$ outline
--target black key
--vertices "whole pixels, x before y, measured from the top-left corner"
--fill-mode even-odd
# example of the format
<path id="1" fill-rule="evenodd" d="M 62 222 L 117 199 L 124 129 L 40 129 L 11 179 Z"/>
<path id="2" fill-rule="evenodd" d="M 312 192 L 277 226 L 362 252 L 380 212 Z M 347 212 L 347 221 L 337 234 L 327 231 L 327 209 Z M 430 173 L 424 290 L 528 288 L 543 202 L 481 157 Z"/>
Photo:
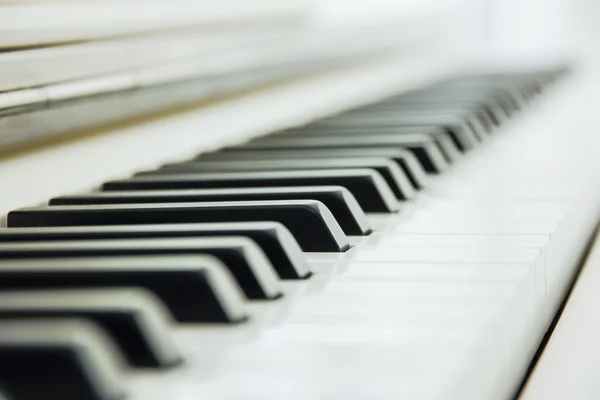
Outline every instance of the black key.
<path id="1" fill-rule="evenodd" d="M 444 88 L 430 93 L 415 94 L 411 96 L 407 96 L 402 104 L 423 102 L 427 104 L 458 104 L 462 102 L 469 102 L 476 103 L 487 106 L 490 110 L 494 109 L 494 115 L 489 116 L 504 119 L 511 116 L 514 112 L 519 110 L 527 101 L 519 91 L 505 85 L 501 87 L 496 84 L 485 84 L 481 87 L 478 83 L 472 82 L 456 82 Z"/>
<path id="2" fill-rule="evenodd" d="M 368 117 L 344 118 L 334 118 L 317 122 L 314 126 L 318 127 L 333 126 L 342 127 L 346 126 L 370 128 L 380 127 L 421 126 L 435 126 L 444 128 L 449 132 L 458 148 L 463 151 L 471 150 L 476 147 L 481 140 L 481 135 L 477 134 L 469 124 L 473 119 L 452 114 L 438 114 L 434 113 L 428 114 L 420 114 L 414 115 L 410 113 L 403 114 L 399 113 L 387 118 Z"/>
<path id="3" fill-rule="evenodd" d="M 432 118 L 436 126 L 447 133 L 463 151 L 470 146 L 475 147 L 489 136 L 490 131 L 484 126 L 484 122 L 488 121 L 488 116 L 483 110 L 479 111 L 470 110 L 459 107 L 449 107 L 424 109 L 417 106 L 406 105 L 398 107 L 398 110 L 382 110 L 374 113 L 381 121 L 380 126 L 393 125 L 395 121 L 400 121 L 400 126 L 412 126 L 404 120 L 419 117 L 417 124 L 412 127 L 421 126 L 427 126 L 426 122 L 427 118 Z"/>
<path id="4" fill-rule="evenodd" d="M 168 164 L 157 170 L 140 172 L 134 176 L 169 175 L 176 174 L 189 174 L 209 172 L 274 171 L 290 171 L 340 169 L 373 169 L 381 174 L 399 200 L 405 200 L 412 199 L 415 194 L 414 190 L 404 173 L 394 161 L 383 158 L 336 159 L 332 158 L 326 159 L 311 159 L 309 155 L 306 159 L 286 160 L 240 161 L 200 161 L 172 164 Z"/>
<path id="5" fill-rule="evenodd" d="M 182 360 L 168 334 L 170 317 L 159 300 L 149 292 L 134 288 L 112 289 L 98 290 L 94 289 L 76 290 L 0 292 L 0 321 L 39 318 L 50 319 L 81 318 L 89 320 L 100 326 L 112 339 L 130 364 L 137 367 L 169 367 L 177 364 Z"/>
<path id="6" fill-rule="evenodd" d="M 243 236 L 252 239 L 263 251 L 282 279 L 304 279 L 311 275 L 310 269 L 296 241 L 289 231 L 282 224 L 275 222 L 240 222 L 235 223 L 176 224 L 105 226 L 77 227 L 21 228 L 0 229 L 0 243 L 67 240 L 125 239 L 138 238 L 190 238 L 228 236 Z"/>
<path id="7" fill-rule="evenodd" d="M 262 150 L 278 151 L 291 149 L 302 150 L 310 152 L 314 149 L 334 149 L 357 148 L 361 149 L 378 148 L 390 148 L 407 149 L 413 152 L 427 172 L 434 173 L 439 173 L 447 168 L 447 164 L 440 150 L 434 140 L 426 134 L 408 134 L 399 136 L 380 135 L 346 136 L 341 139 L 337 137 L 295 137 L 275 136 L 246 143 L 237 147 L 223 148 L 221 152 L 240 152 Z"/>
<path id="8" fill-rule="evenodd" d="M 419 116 L 433 116 L 437 118 L 441 115 L 452 115 L 468 124 L 475 123 L 473 127 L 481 128 L 482 121 L 481 117 L 484 116 L 483 121 L 487 119 L 484 111 L 481 107 L 481 103 L 473 106 L 462 106 L 458 104 L 436 104 L 432 101 L 427 101 L 421 104 L 409 101 L 397 102 L 390 104 L 384 104 L 377 108 L 355 110 L 340 115 L 340 119 L 349 118 L 359 118 L 363 117 L 370 120 L 376 119 L 382 124 L 387 121 L 392 121 L 399 118 Z M 486 137 L 488 132 L 485 130 L 473 129 L 475 136 L 482 139 Z"/>
<path id="9" fill-rule="evenodd" d="M 12 396 L 11 398 L 3 387 L 0 387 L 0 400 L 11 400 L 12 398 Z"/>
<path id="10" fill-rule="evenodd" d="M 164 176 L 141 177 L 107 182 L 102 187 L 104 191 L 141 190 L 201 189 L 212 188 L 277 187 L 284 193 L 286 187 L 295 186 L 342 186 L 351 192 L 365 212 L 393 212 L 398 210 L 398 203 L 389 187 L 381 175 L 375 171 L 366 169 L 350 169 L 346 170 L 334 170 L 267 172 L 241 172 L 237 173 L 229 172 L 218 173 L 188 174 Z"/>
<path id="11" fill-rule="evenodd" d="M 356 110 L 357 113 L 362 113 L 388 111 L 390 112 L 398 110 L 404 112 L 407 110 L 415 110 L 419 111 L 423 110 L 441 112 L 472 113 L 475 117 L 479 118 L 482 123 L 488 119 L 487 111 L 496 109 L 497 105 L 497 100 L 490 96 L 482 95 L 476 95 L 466 98 L 457 98 L 442 96 L 430 96 L 408 96 L 399 98 Z"/>
<path id="12" fill-rule="evenodd" d="M 461 158 L 461 152 L 455 144 L 450 134 L 441 128 L 433 127 L 406 126 L 394 127 L 356 128 L 352 127 L 324 127 L 320 128 L 309 126 L 302 128 L 297 128 L 294 130 L 280 132 L 281 137 L 305 137 L 309 136 L 328 137 L 335 136 L 341 140 L 345 140 L 340 136 L 354 136 L 358 135 L 363 136 L 367 135 L 380 136 L 391 136 L 413 134 L 416 132 L 420 134 L 425 134 L 433 139 L 443 155 L 446 161 L 450 163 L 454 162 Z"/>
<path id="13" fill-rule="evenodd" d="M 280 201 L 219 202 L 158 204 L 98 205 L 86 206 L 58 206 L 23 209 L 10 212 L 7 217 L 7 226 L 14 227 L 84 226 L 89 225 L 129 225 L 212 222 L 278 221 L 289 229 L 304 251 L 327 252 L 336 252 L 345 251 L 349 248 L 348 239 L 331 213 L 321 202 L 310 200 L 287 200 Z"/>
<path id="14" fill-rule="evenodd" d="M 466 112 L 471 111 L 481 105 L 486 105 L 496 101 L 495 94 L 491 89 L 487 88 L 460 87 L 455 85 L 454 87 L 449 86 L 435 90 L 413 92 L 365 107 L 361 110 L 367 111 L 385 109 L 401 109 L 402 106 L 411 105 L 419 106 L 423 109 L 452 109 Z"/>
<path id="15" fill-rule="evenodd" d="M 108 204 L 171 203 L 209 202 L 222 201 L 250 201 L 273 200 L 316 200 L 322 202 L 331 212 L 341 227 L 347 235 L 367 235 L 372 231 L 362 209 L 352 194 L 342 186 L 313 186 L 311 187 L 286 187 L 284 192 L 278 188 L 251 188 L 229 189 L 202 189 L 147 191 L 97 192 L 86 194 L 57 197 L 49 201 L 49 205 L 83 205 Z"/>
<path id="16" fill-rule="evenodd" d="M 63 400 L 115 400 L 124 398 L 125 394 L 121 380 L 123 365 L 118 351 L 107 336 L 95 325 L 84 320 L 73 319 L 53 320 L 0 321 L 0 381 L 8 393 L 16 400 L 58 399 Z"/>
<path id="17" fill-rule="evenodd" d="M 451 106 L 456 106 L 463 107 L 473 114 L 486 133 L 491 133 L 495 127 L 499 126 L 509 115 L 508 115 L 498 99 L 490 98 L 490 99 L 482 97 L 481 99 L 473 98 L 457 99 L 431 96 L 425 97 L 417 97 L 400 99 L 395 102 L 381 104 L 380 108 L 375 108 L 375 110 L 392 110 L 404 108 L 411 109 L 417 107 L 422 107 L 423 109 L 438 110 Z"/>
<path id="18" fill-rule="evenodd" d="M 385 157 L 397 163 L 399 167 L 403 170 L 415 189 L 421 189 L 427 186 L 427 175 L 415 155 L 408 150 L 402 149 L 376 148 L 361 149 L 359 148 L 347 148 L 339 149 L 328 148 L 324 149 L 311 149 L 310 157 L 323 159 L 334 158 L 348 158 L 352 159 L 378 157 Z M 272 160 L 305 159 L 306 151 L 293 149 L 276 151 L 263 150 L 239 152 L 224 152 L 204 153 L 197 156 L 195 160 L 200 161 L 221 161 L 230 160 L 234 161 L 251 160 Z"/>
<path id="19" fill-rule="evenodd" d="M 489 98 L 483 98 L 470 100 L 471 99 L 458 100 L 433 97 L 406 99 L 399 100 L 390 104 L 383 104 L 380 109 L 387 110 L 402 108 L 413 108 L 418 107 L 431 110 L 439 110 L 450 107 L 460 107 L 466 109 L 476 117 L 487 133 L 491 133 L 494 127 L 499 125 L 502 121 L 508 117 L 504 109 L 502 108 L 499 100 L 492 98 L 488 99 Z"/>
<path id="20" fill-rule="evenodd" d="M 12 259 L 58 257 L 148 255 L 173 255 L 178 254 L 195 255 L 209 255 L 219 259 L 235 278 L 248 299 L 275 299 L 281 296 L 280 286 L 272 266 L 258 246 L 249 239 L 241 237 L 207 237 L 205 238 L 170 238 L 148 239 L 95 240 L 77 241 L 35 242 L 27 242 L 4 244 L 0 244 L 0 259 Z"/>
<path id="21" fill-rule="evenodd" d="M 490 98 L 497 96 L 502 95 L 504 91 L 514 88 L 518 88 L 528 91 L 533 90 L 537 92 L 545 85 L 538 81 L 536 76 L 519 74 L 517 75 L 494 74 L 492 75 L 476 75 L 466 76 L 449 83 L 445 89 L 456 97 L 461 93 L 470 94 L 482 94 Z"/>
<path id="22" fill-rule="evenodd" d="M 86 247 L 75 244 L 53 243 L 55 251 L 45 243 L 36 244 L 37 250 L 29 244 L 1 244 L 3 256 L 0 262 L 0 291 L 21 290 L 47 290 L 73 288 L 123 288 L 138 287 L 146 289 L 158 297 L 170 311 L 176 321 L 184 323 L 238 323 L 247 319 L 238 286 L 220 261 L 210 256 L 187 256 L 183 255 L 153 256 L 95 257 L 89 256 L 75 257 L 68 253 L 67 248 L 81 248 L 80 254 L 85 254 Z M 28 250 L 30 257 L 25 259 L 24 250 Z M 6 260 L 12 253 L 13 259 Z M 17 255 L 21 259 L 14 259 Z"/>

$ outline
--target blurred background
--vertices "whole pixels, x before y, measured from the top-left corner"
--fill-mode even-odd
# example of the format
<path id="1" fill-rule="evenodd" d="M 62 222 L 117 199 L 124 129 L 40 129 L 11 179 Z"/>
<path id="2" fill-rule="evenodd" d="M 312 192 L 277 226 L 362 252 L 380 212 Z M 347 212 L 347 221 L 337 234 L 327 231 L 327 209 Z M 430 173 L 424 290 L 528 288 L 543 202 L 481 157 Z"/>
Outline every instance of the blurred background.
<path id="1" fill-rule="evenodd" d="M 552 52 L 570 50 L 581 26 L 586 24 L 585 19 L 596 20 L 598 16 L 598 2 L 593 0 L 289 0 L 282 1 L 262 0 L 245 1 L 229 0 L 216 2 L 205 0 L 177 0 L 173 1 L 141 0 L 114 1 L 108 0 L 64 1 L 4 1 L 0 15 L 0 41 L 5 44 L 20 45 L 71 37 L 101 37 L 105 35 L 166 28 L 221 20 L 246 18 L 252 15 L 277 15 L 290 10 L 308 12 L 314 19 L 328 23 L 364 23 L 410 20 L 416 16 L 431 15 L 441 15 L 465 47 L 472 50 L 501 54 L 508 51 L 530 56 Z"/>
<path id="2" fill-rule="evenodd" d="M 532 60 L 543 58 L 580 57 L 582 51 L 593 46 L 596 36 L 595 26 L 600 22 L 600 2 L 593 0 L 401 0 L 322 0 L 315 2 L 320 17 L 328 21 L 350 21 L 361 22 L 388 20 L 405 20 L 424 15 L 439 15 L 441 23 L 447 23 L 448 34 L 454 34 L 455 44 L 472 57 L 506 63 Z"/>
<path id="3" fill-rule="evenodd" d="M 222 0 L 160 0 L 10 1 L 0 1 L 0 98 L 2 115 L 10 115 L 0 121 L 0 150 L 10 144 L 58 133 L 69 132 L 106 122 L 131 118 L 261 86 L 274 81 L 338 67 L 359 61 L 370 62 L 386 54 L 410 60 L 420 58 L 413 50 L 435 51 L 440 72 L 445 68 L 450 72 L 459 64 L 472 69 L 483 64 L 496 68 L 529 64 L 536 66 L 567 62 L 580 70 L 597 71 L 599 53 L 595 41 L 600 13 L 599 2 L 591 0 Z M 118 101 L 90 104 L 90 97 L 115 93 L 122 94 Z M 19 91 L 53 85 L 49 91 L 32 94 Z M 66 115 L 65 106 L 76 102 L 79 108 Z M 31 114 L 29 104 L 44 108 L 43 113 Z M 57 117 L 57 109 L 64 113 Z"/>

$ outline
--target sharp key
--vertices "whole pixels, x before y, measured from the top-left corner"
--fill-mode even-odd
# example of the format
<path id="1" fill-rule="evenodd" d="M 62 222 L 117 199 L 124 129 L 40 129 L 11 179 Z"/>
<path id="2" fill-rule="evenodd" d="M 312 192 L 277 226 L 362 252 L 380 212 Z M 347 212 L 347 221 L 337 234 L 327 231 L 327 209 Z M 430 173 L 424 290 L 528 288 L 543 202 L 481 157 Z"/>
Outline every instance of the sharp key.
<path id="1" fill-rule="evenodd" d="M 258 246 L 249 239 L 241 237 L 206 237 L 204 238 L 175 238 L 67 241 L 43 242 L 25 242 L 0 244 L 0 259 L 46 258 L 51 257 L 110 256 L 151 255 L 175 255 L 179 254 L 194 255 L 209 255 L 219 259 L 231 273 L 248 299 L 275 299 L 281 296 L 281 288 L 272 266 Z"/>
<path id="2" fill-rule="evenodd" d="M 107 288 L 138 287 L 145 288 L 159 298 L 178 322 L 211 323 L 237 323 L 247 320 L 247 314 L 243 304 L 241 291 L 230 274 L 218 259 L 208 256 L 191 256 L 177 255 L 161 256 L 93 257 L 89 256 L 77 257 L 59 257 L 61 244 L 53 244 L 59 250 L 54 257 L 49 250 L 44 257 L 35 258 L 36 252 L 30 252 L 33 257 L 0 261 L 0 290 L 40 290 L 74 288 Z M 20 244 L 7 247 L 17 246 L 14 251 L 21 251 L 27 247 Z M 41 249 L 48 249 L 47 245 Z"/>
<path id="3" fill-rule="evenodd" d="M 369 135 L 367 128 L 364 135 L 346 136 L 341 139 L 337 137 L 294 137 L 276 136 L 257 139 L 239 146 L 222 149 L 223 152 L 239 152 L 261 150 L 279 151 L 289 149 L 303 150 L 309 154 L 314 149 L 336 149 L 355 148 L 359 149 L 380 148 L 388 148 L 407 149 L 413 152 L 427 172 L 434 173 L 439 173 L 447 169 L 448 165 L 440 149 L 433 138 L 426 134 L 419 133 L 402 135 Z"/>
<path id="4" fill-rule="evenodd" d="M 419 114 L 415 115 L 409 112 L 404 114 L 399 112 L 387 119 L 379 119 L 375 116 L 368 118 L 363 117 L 351 118 L 344 118 L 332 117 L 331 119 L 320 121 L 315 125 L 316 127 L 329 126 L 348 126 L 370 128 L 390 126 L 396 127 L 403 126 L 435 126 L 440 127 L 448 131 L 452 136 L 454 141 L 461 151 L 467 151 L 476 147 L 480 141 L 479 135 L 472 131 L 469 125 L 469 119 L 452 113 L 435 113 Z"/>
<path id="5" fill-rule="evenodd" d="M 364 212 L 354 197 L 346 188 L 339 186 L 302 186 L 300 187 L 287 187 L 283 190 L 276 188 L 204 189 L 163 190 L 155 191 L 128 191 L 118 192 L 114 191 L 83 194 L 58 197 L 50 200 L 49 205 L 83 205 L 106 204 L 178 203 L 229 201 L 258 201 L 281 200 L 316 200 L 324 204 L 331 212 L 346 235 L 369 235 L 372 231 Z"/>
<path id="6" fill-rule="evenodd" d="M 120 376 L 123 370 L 123 361 L 117 349 L 101 329 L 88 321 L 75 319 L 47 320 L 41 318 L 32 320 L 0 321 L 0 381 L 9 394 L 19 400 L 59 399 L 64 400 L 116 400 L 125 396 Z"/>
<path id="7" fill-rule="evenodd" d="M 444 158 L 448 163 L 452 163 L 461 158 L 461 151 L 455 143 L 451 134 L 447 131 L 441 128 L 433 126 L 416 126 L 384 127 L 365 128 L 357 127 L 314 127 L 310 125 L 303 128 L 297 128 L 293 130 L 280 132 L 280 137 L 306 137 L 311 136 L 326 137 L 357 136 L 362 136 L 366 135 L 373 136 L 387 136 L 391 137 L 416 134 L 424 134 L 430 137 L 436 144 L 440 150 Z"/>
<path id="8" fill-rule="evenodd" d="M 228 172 L 251 171 L 319 170 L 336 169 L 373 169 L 381 174 L 399 200 L 406 200 L 414 198 L 415 192 L 407 177 L 394 161 L 384 158 L 343 158 L 313 159 L 309 156 L 303 159 L 281 160 L 247 161 L 207 161 L 203 162 L 199 161 L 166 165 L 157 170 L 140 172 L 136 176 L 168 175 L 179 174 L 192 174 L 206 172 Z"/>
<path id="9" fill-rule="evenodd" d="M 232 172 L 187 174 L 160 176 L 147 176 L 107 182 L 102 187 L 102 191 L 143 190 L 198 189 L 221 188 L 279 187 L 283 193 L 286 187 L 303 186 L 343 186 L 351 192 L 365 212 L 393 212 L 398 210 L 398 203 L 389 186 L 378 172 L 368 169 L 348 169 L 343 170 L 286 171 Z"/>
<path id="10" fill-rule="evenodd" d="M 92 225 L 125 225 L 215 222 L 273 221 L 281 223 L 288 228 L 304 251 L 327 252 L 337 252 L 346 251 L 349 247 L 348 239 L 331 213 L 321 202 L 310 200 L 288 200 L 284 201 L 208 202 L 203 203 L 100 205 L 84 206 L 59 206 L 23 209 L 10 212 L 7 217 L 7 227 L 81 226 Z"/>
<path id="11" fill-rule="evenodd" d="M 358 159 L 356 158 L 386 157 L 397 163 L 406 175 L 415 189 L 421 189 L 427 186 L 427 174 L 414 154 L 408 150 L 404 149 L 374 148 L 348 148 L 336 149 L 328 148 L 326 149 L 311 149 L 310 157 L 323 159 L 334 158 L 345 158 Z M 307 151 L 291 149 L 293 150 L 267 151 L 225 152 L 203 153 L 194 159 L 198 161 L 253 160 L 271 160 L 304 159 Z"/>
<path id="12" fill-rule="evenodd" d="M 149 238 L 189 238 L 229 236 L 242 236 L 250 238 L 261 248 L 276 270 L 281 279 L 303 279 L 309 277 L 311 272 L 298 244 L 287 228 L 278 222 L 236 222 L 232 223 L 216 223 L 141 225 L 75 227 L 21 228 L 0 229 L 0 243 L 29 242 L 35 241 L 78 240 Z"/>
<path id="13" fill-rule="evenodd" d="M 35 318 L 53 319 L 80 318 L 92 321 L 104 329 L 121 351 L 131 365 L 139 367 L 169 367 L 179 363 L 182 360 L 169 335 L 168 326 L 171 317 L 160 301 L 150 292 L 137 288 L 121 289 L 52 290 L 36 291 L 0 292 L 0 322 L 8 320 Z"/>
<path id="14" fill-rule="evenodd" d="M 11 397 L 10 397 L 4 388 L 0 387 L 0 400 L 15 400 Z"/>

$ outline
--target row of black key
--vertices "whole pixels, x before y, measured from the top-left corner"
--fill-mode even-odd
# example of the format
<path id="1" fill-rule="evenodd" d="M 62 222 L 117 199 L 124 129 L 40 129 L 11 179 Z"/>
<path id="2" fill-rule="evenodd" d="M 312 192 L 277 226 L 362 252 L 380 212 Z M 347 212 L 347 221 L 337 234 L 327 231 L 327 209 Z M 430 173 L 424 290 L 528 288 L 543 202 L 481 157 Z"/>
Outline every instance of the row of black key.
<path id="1" fill-rule="evenodd" d="M 83 355 L 66 340 L 56 340 L 57 332 L 75 333 L 84 329 L 89 346 L 103 347 L 106 335 L 132 367 L 168 368 L 186 358 L 167 340 L 170 322 L 237 324 L 249 319 L 244 310 L 245 301 L 277 301 L 282 295 L 280 280 L 310 279 L 311 271 L 302 252 L 344 252 L 351 246 L 347 235 L 364 236 L 373 232 L 365 213 L 395 213 L 427 185 L 427 174 L 440 174 L 491 135 L 502 122 L 514 114 L 558 76 L 560 71 L 460 78 L 331 117 L 303 127 L 294 128 L 151 171 L 143 171 L 130 178 L 103 183 L 97 192 L 51 198 L 48 206 L 12 211 L 7 217 L 8 229 L 0 230 L 0 322 L 0 364 L 13 363 L 14 368 L 0 368 L 0 386 L 17 399 L 29 400 L 41 396 L 65 399 L 110 399 L 123 395 L 116 387 L 98 385 L 83 362 L 98 364 L 95 373 L 111 375 L 90 352 Z M 41 327 L 27 341 L 15 333 L 34 326 Z M 50 362 L 55 364 L 51 384 L 44 369 Z M 25 369 L 27 362 L 37 358 L 44 361 Z M 93 322 L 73 324 L 72 317 Z"/>

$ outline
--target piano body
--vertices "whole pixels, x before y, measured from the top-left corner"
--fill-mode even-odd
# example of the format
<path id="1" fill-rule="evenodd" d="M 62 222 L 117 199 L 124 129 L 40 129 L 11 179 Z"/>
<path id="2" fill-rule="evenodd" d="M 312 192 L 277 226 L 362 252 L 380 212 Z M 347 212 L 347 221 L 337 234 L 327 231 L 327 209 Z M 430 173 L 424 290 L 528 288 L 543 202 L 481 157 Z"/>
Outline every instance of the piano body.
<path id="1" fill-rule="evenodd" d="M 188 18 L 165 27 L 167 19 L 145 32 L 127 18 L 114 38 L 99 26 L 21 35 L 8 24 L 0 58 L 0 209 L 4 226 L 0 231 L 0 387 L 6 399 L 175 400 L 208 399 L 595 399 L 599 389 L 593 374 L 598 357 L 598 318 L 593 310 L 599 287 L 600 252 L 595 234 L 600 212 L 598 112 L 595 105 L 600 82 L 590 31 L 584 30 L 571 63 L 486 63 L 464 56 L 449 33 L 455 21 L 429 15 L 378 28 L 313 25 L 303 2 L 281 2 L 276 11 L 264 1 L 262 11 L 239 20 L 240 13 L 190 27 Z"/>

